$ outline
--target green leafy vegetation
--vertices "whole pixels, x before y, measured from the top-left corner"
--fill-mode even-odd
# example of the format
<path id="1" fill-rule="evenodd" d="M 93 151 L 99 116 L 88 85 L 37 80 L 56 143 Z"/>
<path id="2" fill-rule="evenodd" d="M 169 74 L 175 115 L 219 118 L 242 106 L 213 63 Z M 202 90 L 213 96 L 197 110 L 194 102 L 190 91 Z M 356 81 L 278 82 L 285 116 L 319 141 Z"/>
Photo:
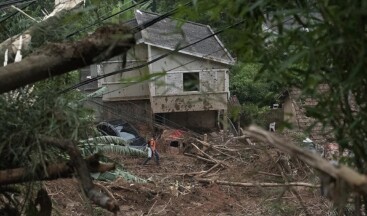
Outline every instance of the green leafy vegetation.
<path id="1" fill-rule="evenodd" d="M 267 118 L 268 113 L 270 109 L 269 108 L 272 104 L 277 102 L 276 97 L 282 89 L 280 87 L 275 81 L 269 80 L 263 77 L 259 77 L 259 72 L 261 68 L 261 64 L 254 64 L 256 63 L 248 64 L 239 63 L 231 70 L 230 83 L 230 88 L 231 94 L 237 96 L 238 99 L 242 106 L 241 121 L 243 125 L 248 125 L 251 123 L 255 123 L 259 125 L 264 126 L 268 123 Z"/>

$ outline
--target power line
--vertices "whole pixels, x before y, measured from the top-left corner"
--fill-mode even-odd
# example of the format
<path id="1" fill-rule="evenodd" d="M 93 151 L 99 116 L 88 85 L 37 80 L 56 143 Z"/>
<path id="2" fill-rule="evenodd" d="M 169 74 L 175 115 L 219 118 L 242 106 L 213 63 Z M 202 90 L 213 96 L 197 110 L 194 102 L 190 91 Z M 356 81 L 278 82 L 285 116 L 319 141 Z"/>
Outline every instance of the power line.
<path id="1" fill-rule="evenodd" d="M 91 79 L 83 81 L 75 85 L 65 89 L 60 92 L 60 94 L 65 93 L 71 90 L 75 89 L 79 87 L 98 80 L 107 77 L 120 73 L 122 73 L 142 68 L 162 59 L 172 54 L 189 47 L 216 35 L 217 35 L 227 30 L 238 26 L 245 22 L 245 20 L 241 20 L 241 21 L 226 27 L 207 36 L 194 42 L 189 44 L 182 47 L 179 47 L 171 51 L 143 64 L 136 66 L 128 68 L 126 68 L 116 71 L 107 74 L 99 75 Z M 270 26 L 263 31 L 265 31 L 273 28 L 277 26 L 278 25 L 272 25 L 274 26 Z M 291 18 L 281 22 L 284 23 L 294 18 Z M 176 8 L 171 11 L 176 10 L 177 10 L 177 8 Z M 152 26 L 155 22 L 151 24 Z M 148 27 L 150 26 L 145 26 Z"/>
<path id="2" fill-rule="evenodd" d="M 109 73 L 97 76 L 88 80 L 83 81 L 75 85 L 65 89 L 60 92 L 61 93 L 65 93 L 71 90 L 75 89 L 79 87 L 98 80 L 107 77 L 120 73 L 126 72 L 142 68 L 151 64 L 168 56 L 179 51 L 184 49 L 201 42 L 205 40 L 223 32 L 227 30 L 238 26 L 244 22 L 244 20 L 241 21 L 220 30 L 213 33 L 203 38 L 182 47 L 179 47 L 171 51 L 147 62 L 143 64 L 136 66 L 128 68 L 123 69 Z"/>
<path id="3" fill-rule="evenodd" d="M 99 24 L 99 23 L 111 18 L 118 15 L 131 9 L 135 7 L 144 3 L 148 2 L 150 0 L 144 0 L 142 1 L 134 4 L 113 14 L 106 17 L 101 20 L 99 20 L 96 22 L 84 27 L 83 28 L 76 31 L 72 33 L 71 33 L 64 38 L 69 38 L 95 25 Z"/>
<path id="4" fill-rule="evenodd" d="M 14 12 L 1 20 L 0 19 L 0 23 L 5 22 L 5 21 L 19 13 L 19 11 L 16 11 Z M 24 10 L 25 9 L 37 1 L 38 0 L 31 0 L 33 1 L 27 1 L 27 3 L 29 2 L 29 4 L 21 8 L 21 10 Z M 1 5 L 0 8 L 1 10 Z"/>
<path id="5" fill-rule="evenodd" d="M 27 3 L 31 1 L 29 0 L 7 0 L 9 1 L 1 2 L 0 5 L 0 9 L 16 4 Z M 36 0 L 32 0 L 34 1 Z"/>
<path id="6" fill-rule="evenodd" d="M 183 129 L 189 132 L 198 136 L 198 134 L 183 126 L 169 119 L 162 116 L 159 116 L 160 119 L 167 123 L 176 127 L 177 128 Z M 140 119 L 139 120 L 140 122 L 142 118 L 145 122 L 150 122 L 151 120 L 150 118 L 138 117 L 137 116 L 131 117 L 128 112 L 127 115 L 123 117 L 126 118 L 134 118 L 134 120 Z M 197 61 L 198 61 L 198 59 L 194 59 L 194 60 L 189 61 L 184 64 L 180 64 L 180 65 L 169 69 L 164 72 L 174 71 L 173 70 L 191 63 Z M 127 100 L 123 102 L 129 103 L 133 105 L 138 109 L 143 110 L 146 112 L 150 112 L 150 111 L 139 106 L 133 102 Z M 114 108 L 100 103 L 92 99 L 87 100 L 101 106 L 110 109 L 116 109 Z M 117 91 L 130 86 L 130 85 L 126 86 L 123 86 L 117 89 L 107 92 L 103 93 L 101 96 Z M 213 54 L 223 50 L 224 49 L 223 47 L 219 49 L 204 56 L 209 56 Z M 154 122 L 152 123 L 155 125 L 162 126 L 162 125 L 167 127 L 167 125 L 165 124 L 161 124 Z M 123 115 L 119 115 L 120 118 Z M 115 113 L 109 112 L 113 114 Z M 135 84 L 130 84 L 133 85 Z"/>
<path id="7" fill-rule="evenodd" d="M 179 8 L 178 6 L 170 11 L 156 18 L 152 19 L 137 26 L 129 30 L 134 34 L 162 20 L 176 13 Z M 89 25 L 82 29 L 72 33 L 66 36 L 66 38 L 68 38 L 86 29 L 98 24 L 102 21 L 104 21 L 113 17 L 128 10 L 129 10 L 138 5 L 148 2 L 150 0 L 142 0 L 144 1 L 135 4 L 127 8 L 122 10 L 103 19 L 99 21 Z M 182 6 L 187 6 L 193 3 L 190 1 L 186 3 Z"/>
<path id="8" fill-rule="evenodd" d="M 183 64 L 181 64 L 177 66 L 164 71 L 166 73 L 174 70 L 175 69 L 176 69 L 189 64 L 194 62 L 198 61 L 198 59 L 194 59 L 194 60 L 189 61 Z M 114 90 L 109 91 L 102 94 L 101 96 L 103 96 L 110 93 L 117 91 L 130 86 L 136 84 L 134 83 L 130 85 L 123 86 Z M 208 54 L 207 54 L 202 57 L 206 57 L 223 50 L 225 49 L 221 48 L 217 50 Z"/>
<path id="9" fill-rule="evenodd" d="M 152 19 L 141 24 L 131 29 L 133 34 L 141 31 L 164 19 L 169 17 L 176 13 L 179 9 L 179 7 L 177 7 L 164 14 Z M 188 6 L 192 4 L 192 1 L 190 1 L 186 3 L 182 6 Z"/>
<path id="10" fill-rule="evenodd" d="M 129 120 L 134 121 L 138 120 L 145 123 L 147 122 L 150 123 L 151 121 L 151 119 L 149 118 L 145 118 L 140 116 L 136 116 L 132 117 L 131 114 L 121 111 L 123 110 L 118 110 L 117 112 L 116 108 L 108 106 L 104 104 L 101 104 L 101 103 L 94 100 L 88 100 L 88 101 L 93 103 L 104 108 L 108 108 L 107 109 L 106 111 L 120 118 L 125 119 L 131 119 Z M 162 117 L 160 117 L 171 124 L 176 126 L 176 129 L 181 129 L 186 131 L 198 137 L 201 135 L 175 122 L 169 120 L 169 119 Z M 172 129 L 172 127 L 162 124 L 156 122 L 152 122 L 153 126 L 159 127 L 163 127 Z M 140 107 L 134 103 L 129 101 L 126 101 L 134 105 L 138 108 L 145 111 L 149 111 L 146 109 L 144 109 Z M 122 115 L 119 113 L 124 113 L 127 115 Z"/>

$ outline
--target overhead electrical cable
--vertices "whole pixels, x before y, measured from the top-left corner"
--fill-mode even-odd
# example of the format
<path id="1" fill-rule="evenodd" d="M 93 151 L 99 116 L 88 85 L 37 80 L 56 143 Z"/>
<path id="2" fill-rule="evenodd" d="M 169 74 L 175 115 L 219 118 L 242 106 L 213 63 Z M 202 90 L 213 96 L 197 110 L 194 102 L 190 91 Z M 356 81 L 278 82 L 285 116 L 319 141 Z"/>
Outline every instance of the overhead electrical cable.
<path id="1" fill-rule="evenodd" d="M 6 22 L 5 21 L 19 13 L 19 11 L 16 11 L 12 13 L 0 20 L 0 23 Z M 23 10 L 30 6 L 31 5 L 37 1 L 35 0 L 31 1 L 26 1 L 30 3 L 29 4 L 22 7 L 21 10 Z M 1 5 L 0 7 L 1 9 Z"/>
<path id="2" fill-rule="evenodd" d="M 131 29 L 133 33 L 139 32 L 140 31 L 172 15 L 177 12 L 177 11 L 179 8 L 178 6 L 170 11 L 160 16 L 135 27 L 132 29 Z M 115 13 L 102 19 L 97 22 L 91 24 L 66 36 L 65 38 L 68 38 L 93 26 L 98 24 L 102 21 L 104 21 L 113 17 L 117 15 L 127 11 L 137 6 L 148 2 L 150 0 L 142 0 L 142 1 L 130 6 L 129 7 Z M 185 6 L 187 6 L 193 3 L 190 1 L 182 5 Z"/>
<path id="3" fill-rule="evenodd" d="M 65 93 L 69 91 L 74 89 L 79 88 L 79 87 L 103 78 L 111 76 L 117 74 L 134 70 L 142 68 L 162 59 L 170 55 L 179 51 L 187 48 L 201 42 L 205 40 L 221 33 L 227 30 L 238 26 L 243 23 L 244 23 L 244 20 L 243 20 L 224 28 L 209 35 L 194 42 L 189 44 L 175 49 L 166 53 L 145 63 L 137 66 L 126 68 L 109 73 L 97 76 L 88 80 L 83 81 L 75 85 L 65 89 L 59 93 Z"/>
<path id="4" fill-rule="evenodd" d="M 144 0 L 142 1 L 134 4 L 115 13 L 101 19 L 96 22 L 86 26 L 78 30 L 73 32 L 73 33 L 68 34 L 65 38 L 69 38 L 91 27 L 95 25 L 99 24 L 104 21 L 120 14 L 129 10 L 137 6 L 145 3 L 149 1 L 150 0 Z"/>
<path id="5" fill-rule="evenodd" d="M 198 135 L 198 134 L 185 127 L 183 127 L 179 124 L 162 116 L 158 117 L 171 125 L 189 132 Z M 131 117 L 131 114 L 130 114 L 126 112 L 123 113 L 128 114 L 123 118 L 129 118 L 135 120 L 150 122 L 151 120 L 150 118 L 146 118 L 138 116 Z M 114 108 L 94 100 L 93 98 L 90 98 L 86 101 L 92 102 L 100 106 L 104 107 L 108 109 L 114 109 Z M 178 66 L 171 68 L 170 69 L 165 71 L 166 72 L 172 71 L 178 68 L 189 64 L 200 60 L 194 59 Z M 98 96 L 100 97 L 120 90 L 135 84 L 136 83 L 129 85 L 120 87 L 116 89 L 106 92 Z M 124 102 L 132 104 L 138 109 L 143 110 L 146 112 L 149 112 L 149 110 L 141 107 L 133 102 L 128 100 L 124 101 Z M 205 56 L 209 56 L 220 51 L 224 50 L 223 46 L 222 48 L 210 53 L 205 55 Z M 163 124 L 155 123 L 155 125 L 168 126 L 164 124 Z M 122 118 L 122 115 L 118 116 Z M 122 111 L 120 110 L 120 112 L 124 112 Z M 113 114 L 112 112 L 109 113 Z"/>
<path id="6" fill-rule="evenodd" d="M 199 61 L 198 59 L 194 59 L 194 60 L 189 61 L 172 68 L 162 71 L 165 73 L 172 71 L 176 69 L 184 66 L 194 62 Z M 117 92 L 115 91 L 121 90 L 137 83 L 133 83 L 129 85 L 124 85 L 116 89 L 106 92 L 103 93 L 99 96 L 103 96 L 106 95 L 110 93 Z M 202 57 L 206 57 L 218 52 L 224 50 L 224 48 L 220 48 L 222 49 L 219 49 L 215 51 L 205 55 Z M 121 84 L 123 84 L 122 82 Z"/>
<path id="7" fill-rule="evenodd" d="M 10 1 L 1 2 L 0 5 L 0 9 L 11 6 L 12 5 L 26 3 L 33 1 L 31 0 L 8 0 Z M 37 0 L 32 0 L 35 1 Z"/>

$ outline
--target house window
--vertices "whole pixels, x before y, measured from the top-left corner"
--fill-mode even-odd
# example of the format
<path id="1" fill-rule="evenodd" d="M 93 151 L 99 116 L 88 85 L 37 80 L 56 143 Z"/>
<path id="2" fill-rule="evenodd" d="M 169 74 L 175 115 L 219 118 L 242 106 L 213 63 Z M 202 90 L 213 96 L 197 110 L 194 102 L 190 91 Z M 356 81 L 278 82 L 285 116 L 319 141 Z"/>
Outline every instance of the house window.
<path id="1" fill-rule="evenodd" d="M 200 89 L 200 83 L 199 76 L 199 72 L 195 72 L 191 73 L 183 73 L 183 91 L 199 91 Z"/>

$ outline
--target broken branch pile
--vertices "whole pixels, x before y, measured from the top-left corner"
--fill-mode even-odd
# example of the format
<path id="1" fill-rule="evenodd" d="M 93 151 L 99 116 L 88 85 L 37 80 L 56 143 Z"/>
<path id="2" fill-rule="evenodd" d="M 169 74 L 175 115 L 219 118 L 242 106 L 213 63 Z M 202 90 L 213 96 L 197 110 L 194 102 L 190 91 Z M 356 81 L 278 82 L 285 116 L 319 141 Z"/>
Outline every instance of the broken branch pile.
<path id="1" fill-rule="evenodd" d="M 283 177 L 285 183 L 273 182 L 240 182 L 230 181 L 223 179 L 219 179 L 218 174 L 225 169 L 235 169 L 230 161 L 233 160 L 239 161 L 245 163 L 239 155 L 239 151 L 252 151 L 255 153 L 250 153 L 252 157 L 262 153 L 260 148 L 253 143 L 248 135 L 231 138 L 225 142 L 218 141 L 222 143 L 215 143 L 198 139 L 191 139 L 189 143 L 190 147 L 186 148 L 184 155 L 195 158 L 207 164 L 210 164 L 210 168 L 205 170 L 187 173 L 180 173 L 183 177 L 184 175 L 194 177 L 199 183 L 213 183 L 232 186 L 243 187 L 291 187 L 298 186 L 316 188 L 320 187 L 320 185 L 304 182 L 294 182 L 289 181 L 289 178 L 285 178 L 285 171 L 280 162 L 284 162 L 278 158 L 278 160 L 272 159 L 279 168 L 279 173 L 271 173 L 258 170 L 256 174 L 266 175 L 274 177 Z M 239 145 L 235 145 L 234 141 L 243 140 L 244 142 Z M 214 176 L 214 178 L 206 178 L 204 177 Z M 225 178 L 224 176 L 219 178 Z"/>

